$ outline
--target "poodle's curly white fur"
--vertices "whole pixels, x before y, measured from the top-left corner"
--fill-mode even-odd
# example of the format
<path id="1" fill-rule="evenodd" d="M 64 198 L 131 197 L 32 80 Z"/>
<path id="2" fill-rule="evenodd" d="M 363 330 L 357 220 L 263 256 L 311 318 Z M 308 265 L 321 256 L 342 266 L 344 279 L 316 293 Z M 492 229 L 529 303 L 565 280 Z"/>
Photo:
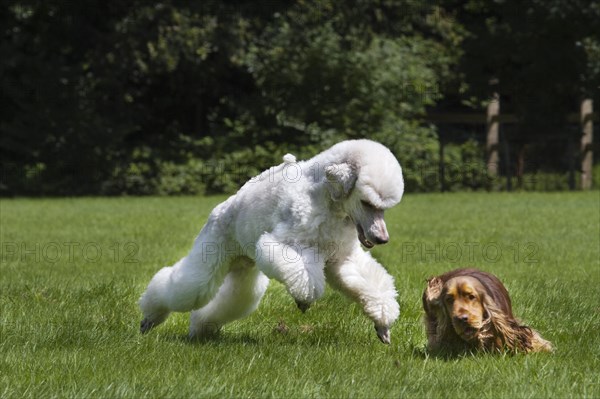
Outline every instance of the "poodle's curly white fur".
<path id="1" fill-rule="evenodd" d="M 225 324 L 248 315 L 256 309 L 272 277 L 283 283 L 302 311 L 324 294 L 326 281 L 360 304 L 368 317 L 374 322 L 379 338 L 386 343 L 390 342 L 389 328 L 399 315 L 393 278 L 360 244 L 368 248 L 388 241 L 389 237 L 383 217 L 384 210 L 396 205 L 401 199 L 404 187 L 401 168 L 393 154 L 381 144 L 368 140 L 351 140 L 339 143 L 309 160 L 298 163 L 293 155 L 286 155 L 282 164 L 266 171 L 249 181 L 235 194 L 215 208 L 197 237 L 189 254 L 171 267 L 164 267 L 153 278 L 139 302 L 144 317 L 140 331 L 145 332 L 164 321 L 171 311 L 192 311 L 190 335 L 197 336 L 216 332 Z"/>

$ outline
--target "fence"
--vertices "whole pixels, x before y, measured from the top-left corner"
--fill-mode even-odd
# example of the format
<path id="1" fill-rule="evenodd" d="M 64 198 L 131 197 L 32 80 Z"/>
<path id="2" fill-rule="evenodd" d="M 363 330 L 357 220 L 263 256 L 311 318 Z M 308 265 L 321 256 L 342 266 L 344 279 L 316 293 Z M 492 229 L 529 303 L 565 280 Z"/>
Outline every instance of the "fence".
<path id="1" fill-rule="evenodd" d="M 500 109 L 501 103 L 499 95 L 495 95 L 489 103 L 485 113 L 431 113 L 427 115 L 427 121 L 436 124 L 440 129 L 439 163 L 440 187 L 441 191 L 445 191 L 444 148 L 448 141 L 444 136 L 444 126 L 453 125 L 480 126 L 485 129 L 485 146 L 487 173 L 490 178 L 496 178 L 500 176 L 500 166 L 503 162 L 507 169 L 505 173 L 507 190 L 511 190 L 512 186 L 511 180 L 512 174 L 508 170 L 509 166 L 509 148 L 507 140 L 502 143 L 500 139 L 502 128 L 519 125 L 520 120 L 515 114 L 501 114 Z M 579 128 L 582 136 L 574 149 L 574 143 L 565 135 L 545 136 L 546 140 L 559 140 L 567 141 L 569 184 L 570 189 L 576 189 L 576 174 L 580 173 L 579 188 L 583 190 L 592 189 L 593 153 L 598 144 L 593 144 L 594 121 L 598 121 L 598 114 L 593 112 L 593 102 L 590 98 L 582 100 L 579 113 L 572 113 L 567 115 L 566 119 L 568 123 Z M 517 177 L 522 175 L 524 167 L 524 152 L 519 152 L 517 159 Z M 501 155 L 506 159 L 501 163 Z M 581 166 L 577 169 L 576 163 Z"/>

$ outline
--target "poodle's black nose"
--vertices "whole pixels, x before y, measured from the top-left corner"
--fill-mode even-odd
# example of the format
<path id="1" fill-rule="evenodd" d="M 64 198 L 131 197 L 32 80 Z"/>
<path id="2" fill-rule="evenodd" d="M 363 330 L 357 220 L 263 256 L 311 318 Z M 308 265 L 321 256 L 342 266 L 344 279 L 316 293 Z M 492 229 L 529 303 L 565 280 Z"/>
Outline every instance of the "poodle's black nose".
<path id="1" fill-rule="evenodd" d="M 379 245 L 387 243 L 389 240 L 389 236 L 384 236 L 386 237 L 374 237 L 374 239 L 375 243 Z"/>

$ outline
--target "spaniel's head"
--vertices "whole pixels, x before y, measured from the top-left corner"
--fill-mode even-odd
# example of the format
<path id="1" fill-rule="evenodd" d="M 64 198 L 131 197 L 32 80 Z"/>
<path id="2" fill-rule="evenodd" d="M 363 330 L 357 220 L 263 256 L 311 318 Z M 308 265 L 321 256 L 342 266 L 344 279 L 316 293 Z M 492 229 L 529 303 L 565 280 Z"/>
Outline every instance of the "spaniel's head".
<path id="1" fill-rule="evenodd" d="M 446 313 L 457 335 L 466 341 L 470 341 L 476 337 L 478 333 L 483 327 L 489 317 L 484 307 L 484 303 L 486 292 L 484 287 L 479 280 L 470 276 L 459 276 L 451 279 L 446 282 L 442 291 L 441 298 Z"/>
<path id="2" fill-rule="evenodd" d="M 552 344 L 545 340 L 534 330 L 522 324 L 513 316 L 511 301 L 507 290 L 496 276 L 476 269 L 457 269 L 438 276 L 430 278 L 423 296 L 423 304 L 426 315 L 426 324 L 429 346 L 433 350 L 457 347 L 476 348 L 490 350 L 521 350 L 526 352 L 537 351 L 552 351 Z"/>

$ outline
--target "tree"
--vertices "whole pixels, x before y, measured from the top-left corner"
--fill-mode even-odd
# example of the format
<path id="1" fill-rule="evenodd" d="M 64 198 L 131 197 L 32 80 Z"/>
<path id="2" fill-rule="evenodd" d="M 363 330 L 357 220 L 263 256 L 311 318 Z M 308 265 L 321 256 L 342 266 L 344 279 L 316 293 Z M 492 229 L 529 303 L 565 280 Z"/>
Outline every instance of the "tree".
<path id="1" fill-rule="evenodd" d="M 508 138 L 518 145 L 518 164 L 523 165 L 526 151 L 529 143 L 546 139 L 550 137 L 562 137 L 563 143 L 578 141 L 566 127 L 566 117 L 569 112 L 577 112 L 580 99 L 591 96 L 598 97 L 600 85 L 600 26 L 597 22 L 600 18 L 600 7 L 598 3 L 581 0 L 529 0 L 520 2 L 473 0 L 462 2 L 451 0 L 443 3 L 447 7 L 456 10 L 457 19 L 467 30 L 460 70 L 469 89 L 465 93 L 464 97 L 469 104 L 477 105 L 499 93 L 502 103 L 502 111 L 515 113 L 520 121 L 517 130 Z M 541 168 L 554 168 L 560 164 L 557 159 L 565 158 L 564 149 L 566 144 L 559 147 L 544 147 Z"/>
<path id="2" fill-rule="evenodd" d="M 284 151 L 294 151 L 302 158 L 342 138 L 366 137 L 378 138 L 407 159 L 403 162 L 410 172 L 417 157 L 426 158 L 435 144 L 435 129 L 420 122 L 426 106 L 438 101 L 460 53 L 461 29 L 443 9 L 427 2 L 362 0 L 348 1 L 300 1 L 273 5 L 269 2 L 182 2 L 171 0 L 153 4 L 141 1 L 120 3 L 86 0 L 79 2 L 20 0 L 2 4 L 0 18 L 5 39 L 0 55 L 5 62 L 1 66 L 0 152 L 4 172 L 1 189 L 4 194 L 53 194 L 195 192 L 205 188 L 210 192 L 230 191 L 263 168 L 279 162 Z M 237 174 L 218 170 L 218 162 L 237 166 Z M 193 180 L 203 183 L 191 189 Z M 414 181 L 409 172 L 408 185 Z"/>

